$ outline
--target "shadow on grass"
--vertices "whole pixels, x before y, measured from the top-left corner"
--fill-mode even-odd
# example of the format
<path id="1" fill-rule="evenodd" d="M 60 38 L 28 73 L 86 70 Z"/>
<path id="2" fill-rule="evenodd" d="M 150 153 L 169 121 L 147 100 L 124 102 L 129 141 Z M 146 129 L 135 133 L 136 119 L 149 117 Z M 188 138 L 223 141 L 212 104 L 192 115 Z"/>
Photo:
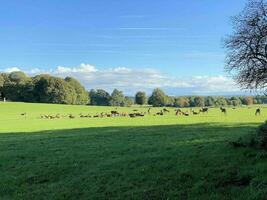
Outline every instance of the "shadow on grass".
<path id="1" fill-rule="evenodd" d="M 169 198 L 196 199 L 250 199 L 254 197 L 260 198 L 266 190 L 266 185 L 264 181 L 267 177 L 266 162 L 264 156 L 259 156 L 259 152 L 249 149 L 234 149 L 228 142 L 244 135 L 249 134 L 255 130 L 256 124 L 230 126 L 224 125 L 203 123 L 203 124 L 131 127 L 113 127 L 93 128 L 47 131 L 32 133 L 16 133 L 0 134 L 0 197 L 4 198 L 19 199 L 105 199 L 165 199 Z"/>

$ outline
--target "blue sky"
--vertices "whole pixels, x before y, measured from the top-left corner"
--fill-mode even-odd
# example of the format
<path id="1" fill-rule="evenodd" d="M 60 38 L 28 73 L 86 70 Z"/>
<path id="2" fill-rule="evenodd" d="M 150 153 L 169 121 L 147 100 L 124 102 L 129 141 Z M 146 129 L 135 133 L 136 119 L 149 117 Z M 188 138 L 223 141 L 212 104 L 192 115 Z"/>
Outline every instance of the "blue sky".
<path id="1" fill-rule="evenodd" d="M 241 11 L 245 4 L 246 0 L 225 0 L 221 1 L 207 0 L 163 0 L 67 0 L 12 0 L 8 1 L 1 1 L 0 12 L 0 71 L 8 71 L 19 69 L 31 73 L 47 72 L 63 76 L 72 75 L 80 79 L 87 88 L 98 88 L 103 87 L 109 90 L 115 87 L 124 90 L 127 94 L 139 90 L 151 90 L 154 86 L 166 88 L 169 93 L 177 94 L 206 93 L 229 92 L 238 92 L 235 86 L 224 71 L 224 56 L 225 51 L 222 47 L 222 38 L 227 34 L 231 33 L 230 17 Z M 228 88 L 208 89 L 209 84 L 223 84 L 225 81 Z M 201 79 L 205 88 L 197 88 L 198 83 L 192 83 L 197 79 Z M 132 86 L 137 74 L 141 81 Z M 150 77 L 158 77 L 158 83 L 154 80 Z M 215 82 L 206 83 L 215 78 Z M 141 80 L 147 77 L 148 81 Z M 98 80 L 103 77 L 106 80 Z M 127 82 L 126 77 L 131 80 Z M 147 76 L 143 75 L 150 72 Z"/>

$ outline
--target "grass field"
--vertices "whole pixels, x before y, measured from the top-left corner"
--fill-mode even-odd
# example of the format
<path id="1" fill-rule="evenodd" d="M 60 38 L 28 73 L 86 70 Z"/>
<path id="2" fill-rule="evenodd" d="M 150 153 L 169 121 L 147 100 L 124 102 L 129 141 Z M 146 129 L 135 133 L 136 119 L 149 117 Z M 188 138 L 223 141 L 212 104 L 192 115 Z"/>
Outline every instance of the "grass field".
<path id="1" fill-rule="evenodd" d="M 262 109 L 262 116 L 254 116 L 255 107 L 244 107 L 233 110 L 229 108 L 227 116 L 221 115 L 218 108 L 212 108 L 208 114 L 187 117 L 174 115 L 174 108 L 169 115 L 161 116 L 148 116 L 132 119 L 128 117 L 82 119 L 78 117 L 74 119 L 65 118 L 49 120 L 39 118 L 44 114 L 56 114 L 67 115 L 71 113 L 77 116 L 81 113 L 85 114 L 89 113 L 93 114 L 110 111 L 115 108 L 109 107 L 75 106 L 16 103 L 0 103 L 0 199 L 206 199 L 266 199 L 267 193 L 267 152 L 248 148 L 235 148 L 228 143 L 240 137 L 254 133 L 258 125 L 267 119 L 267 107 Z M 131 112 L 134 108 L 117 108 L 121 112 Z M 146 111 L 146 108 L 136 108 L 141 111 Z M 159 109 L 153 108 L 152 112 L 156 113 Z M 25 112 L 27 116 L 20 116 Z"/>

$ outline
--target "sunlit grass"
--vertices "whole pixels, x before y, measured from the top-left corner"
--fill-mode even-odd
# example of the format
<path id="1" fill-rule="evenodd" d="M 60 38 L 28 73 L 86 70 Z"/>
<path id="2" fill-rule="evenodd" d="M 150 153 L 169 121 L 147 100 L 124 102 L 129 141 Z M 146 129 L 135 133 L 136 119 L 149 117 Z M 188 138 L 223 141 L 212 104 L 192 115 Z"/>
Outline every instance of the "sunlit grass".
<path id="1" fill-rule="evenodd" d="M 244 148 L 235 148 L 229 143 L 240 137 L 254 133 L 257 126 L 264 121 L 267 115 L 267 109 L 263 108 L 261 116 L 254 116 L 255 107 L 249 108 L 245 107 L 234 110 L 229 107 L 227 116 L 221 115 L 218 108 L 212 108 L 209 113 L 196 116 L 184 117 L 174 115 L 174 109 L 170 108 L 171 113 L 165 116 L 147 116 L 143 118 L 132 118 L 127 117 L 84 119 L 78 118 L 79 113 L 89 113 L 94 114 L 115 109 L 110 107 L 74 106 L 16 103 L 0 103 L 0 199 L 243 199 L 265 199 L 267 190 L 267 151 Z M 39 118 L 41 114 L 58 114 L 66 115 L 73 113 L 77 119 L 64 118 L 51 120 Z M 132 112 L 133 108 L 118 108 L 119 112 Z M 148 108 L 136 108 L 144 113 Z M 161 108 L 153 108 L 153 113 L 157 112 Z M 25 117 L 20 115 L 23 111 L 27 113 Z"/>

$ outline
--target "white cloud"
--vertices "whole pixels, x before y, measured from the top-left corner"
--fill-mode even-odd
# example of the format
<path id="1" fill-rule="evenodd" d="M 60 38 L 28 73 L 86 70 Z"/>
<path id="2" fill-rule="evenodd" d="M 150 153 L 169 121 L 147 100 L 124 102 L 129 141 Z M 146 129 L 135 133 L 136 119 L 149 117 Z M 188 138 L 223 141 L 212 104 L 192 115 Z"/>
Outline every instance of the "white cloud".
<path id="1" fill-rule="evenodd" d="M 16 71 L 22 71 L 17 67 L 9 67 L 11 68 L 6 68 L 4 71 L 4 72 L 9 73 Z"/>
<path id="2" fill-rule="evenodd" d="M 204 94 L 211 93 L 218 93 L 223 92 L 227 93 L 232 92 L 239 92 L 240 90 L 231 78 L 226 77 L 221 75 L 217 76 L 197 76 L 192 78 L 191 83 L 191 84 L 194 88 L 192 91 L 195 93 L 206 93 Z"/>
<path id="3" fill-rule="evenodd" d="M 61 74 L 62 73 L 85 73 L 96 72 L 97 70 L 94 66 L 87 64 L 81 64 L 80 66 L 76 67 L 68 67 L 58 66 L 54 72 L 55 73 Z"/>
<path id="4" fill-rule="evenodd" d="M 125 67 L 120 67 L 103 70 L 98 69 L 95 67 L 87 64 L 83 64 L 77 67 L 57 67 L 54 71 L 55 74 L 61 76 L 74 76 L 79 80 L 85 85 L 87 89 L 96 88 L 94 89 L 102 88 L 110 91 L 115 88 L 117 88 L 124 91 L 125 93 L 132 94 L 139 90 L 143 90 L 149 92 L 155 88 L 162 88 L 173 93 L 179 93 L 179 91 L 183 91 L 189 94 L 211 94 L 236 92 L 240 92 L 232 79 L 221 75 L 217 76 L 199 76 L 183 78 L 179 79 L 165 74 L 153 69 L 133 69 Z"/>
<path id="5" fill-rule="evenodd" d="M 100 69 L 88 64 L 82 64 L 74 67 L 59 66 L 47 72 L 56 76 L 66 77 L 67 76 L 72 76 L 79 80 L 88 90 L 93 88 L 96 89 L 103 89 L 111 91 L 115 88 L 119 89 L 125 92 L 125 94 L 132 95 L 139 90 L 150 92 L 155 88 L 163 88 L 168 94 L 181 95 L 188 95 L 192 94 L 197 95 L 206 95 L 234 93 L 240 93 L 240 89 L 237 87 L 232 79 L 221 75 L 215 76 L 199 76 L 179 78 L 173 77 L 153 69 L 133 69 L 125 67 L 121 67 L 104 69 Z M 38 68 L 34 68 L 26 72 L 31 75 L 40 73 L 44 73 L 44 71 Z M 17 68 L 10 68 L 5 71 L 8 72 L 20 70 Z"/>
<path id="6" fill-rule="evenodd" d="M 31 69 L 27 72 L 30 74 L 35 74 L 42 73 L 42 70 L 38 68 L 35 68 Z"/>

